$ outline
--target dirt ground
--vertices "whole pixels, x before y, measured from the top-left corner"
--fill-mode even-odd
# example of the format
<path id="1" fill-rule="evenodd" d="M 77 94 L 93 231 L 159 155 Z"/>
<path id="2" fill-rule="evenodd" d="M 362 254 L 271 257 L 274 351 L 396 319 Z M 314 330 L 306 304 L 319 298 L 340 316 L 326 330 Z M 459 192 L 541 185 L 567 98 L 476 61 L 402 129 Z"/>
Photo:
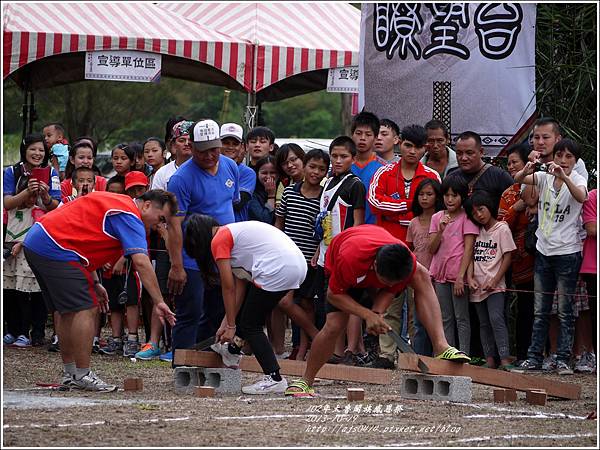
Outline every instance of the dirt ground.
<path id="1" fill-rule="evenodd" d="M 289 446 L 409 446 L 490 446 L 597 447 L 597 420 L 587 420 L 586 416 L 597 409 L 597 375 L 574 375 L 570 377 L 545 376 L 582 385 L 582 399 L 575 401 L 550 399 L 545 407 L 527 405 L 521 392 L 517 402 L 510 405 L 494 404 L 490 386 L 473 385 L 473 399 L 471 404 L 407 400 L 399 397 L 398 371 L 393 384 L 384 386 L 324 381 L 316 386 L 320 398 L 296 399 L 273 396 L 222 395 L 204 399 L 179 394 L 175 391 L 171 364 L 157 361 L 133 362 L 127 358 L 93 355 L 92 368 L 105 380 L 122 386 L 124 377 L 143 377 L 144 390 L 140 392 L 87 393 L 54 391 L 36 386 L 38 382 L 59 382 L 62 369 L 59 356 L 42 348 L 20 349 L 4 347 L 3 355 L 3 446 L 36 447 L 110 447 Z M 346 387 L 365 387 L 366 397 L 364 402 L 347 402 Z M 253 382 L 258 374 L 244 373 L 243 383 Z"/>

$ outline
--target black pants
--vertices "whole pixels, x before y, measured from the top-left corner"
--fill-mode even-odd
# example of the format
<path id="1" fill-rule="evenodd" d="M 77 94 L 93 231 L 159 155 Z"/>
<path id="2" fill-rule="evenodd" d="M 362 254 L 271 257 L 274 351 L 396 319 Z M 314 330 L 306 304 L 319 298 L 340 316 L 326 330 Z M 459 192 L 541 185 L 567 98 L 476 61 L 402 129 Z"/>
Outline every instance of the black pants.
<path id="1" fill-rule="evenodd" d="M 594 348 L 594 352 L 596 355 L 597 323 L 597 297 L 596 299 L 597 292 L 597 288 L 596 284 L 597 280 L 597 274 L 582 274 L 582 278 L 586 284 L 586 288 L 589 299 L 588 298 L 589 304 L 590 312 L 592 320 L 592 330 L 593 334 L 592 336 Z"/>
<path id="2" fill-rule="evenodd" d="M 16 337 L 23 335 L 36 341 L 43 340 L 45 336 L 45 328 L 47 316 L 47 310 L 41 292 L 32 293 L 22 292 L 11 289 L 4 289 L 4 295 L 6 331 Z"/>
<path id="3" fill-rule="evenodd" d="M 273 349 L 264 331 L 266 320 L 276 306 L 288 291 L 271 292 L 265 291 L 250 283 L 243 303 L 236 319 L 237 335 L 241 338 L 247 341 L 251 348 L 264 373 L 269 374 L 279 370 L 279 365 L 277 362 Z"/>
<path id="4" fill-rule="evenodd" d="M 527 352 L 531 341 L 534 316 L 534 291 L 533 280 L 527 283 L 515 285 L 516 290 L 525 290 L 530 292 L 517 292 L 516 334 L 515 338 L 516 342 L 516 356 L 517 360 L 523 360 L 527 358 Z"/>

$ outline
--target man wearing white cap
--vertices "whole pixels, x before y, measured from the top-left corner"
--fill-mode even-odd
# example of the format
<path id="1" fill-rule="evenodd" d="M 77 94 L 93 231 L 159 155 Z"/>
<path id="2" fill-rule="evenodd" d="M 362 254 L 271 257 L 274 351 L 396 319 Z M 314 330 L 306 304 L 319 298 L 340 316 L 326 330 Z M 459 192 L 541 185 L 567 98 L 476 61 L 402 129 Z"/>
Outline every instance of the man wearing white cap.
<path id="1" fill-rule="evenodd" d="M 189 257 L 183 249 L 183 239 L 185 232 L 184 219 L 192 213 L 211 215 L 219 224 L 224 225 L 235 222 L 233 204 L 239 202 L 239 174 L 237 164 L 231 159 L 220 154 L 222 145 L 219 126 L 215 121 L 208 119 L 197 121 L 190 129 L 190 137 L 192 141 L 192 158 L 186 162 L 173 174 L 168 183 L 168 190 L 174 193 L 178 200 L 179 210 L 172 219 L 169 228 L 168 248 L 171 261 L 168 283 L 170 292 L 175 294 L 176 314 L 178 322 L 172 333 L 173 349 L 189 348 L 198 342 L 214 334 L 220 325 L 224 312 L 220 290 L 205 284 L 195 260 Z"/>
<path id="2" fill-rule="evenodd" d="M 221 154 L 222 154 L 232 159 L 237 163 L 240 176 L 240 202 L 234 205 L 234 210 L 236 222 L 245 221 L 249 219 L 248 214 L 248 203 L 251 198 L 255 188 L 256 182 L 256 172 L 242 163 L 244 156 L 243 130 L 241 126 L 235 123 L 226 123 L 221 126 L 220 132 L 220 136 L 222 143 Z"/>

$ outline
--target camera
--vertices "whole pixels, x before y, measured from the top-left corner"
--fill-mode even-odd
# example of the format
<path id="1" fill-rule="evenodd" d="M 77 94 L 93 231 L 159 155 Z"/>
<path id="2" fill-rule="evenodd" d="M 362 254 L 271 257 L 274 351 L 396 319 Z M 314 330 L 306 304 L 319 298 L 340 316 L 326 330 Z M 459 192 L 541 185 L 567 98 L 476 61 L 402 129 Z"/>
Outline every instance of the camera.
<path id="1" fill-rule="evenodd" d="M 128 300 L 128 294 L 125 288 L 124 290 L 119 293 L 118 298 L 118 304 L 121 305 L 126 305 L 126 304 Z"/>
<path id="2" fill-rule="evenodd" d="M 547 172 L 548 170 L 548 165 L 545 163 L 541 163 L 537 162 L 536 164 L 535 162 L 535 171 Z"/>

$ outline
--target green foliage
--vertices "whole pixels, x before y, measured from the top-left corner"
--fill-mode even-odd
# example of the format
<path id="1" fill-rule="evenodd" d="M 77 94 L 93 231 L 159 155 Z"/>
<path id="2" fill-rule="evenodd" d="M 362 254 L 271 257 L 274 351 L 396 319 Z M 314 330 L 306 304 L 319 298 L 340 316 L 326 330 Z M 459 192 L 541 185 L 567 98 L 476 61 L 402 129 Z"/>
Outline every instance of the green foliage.
<path id="1" fill-rule="evenodd" d="M 557 119 L 563 127 L 566 135 L 575 139 L 582 147 L 583 152 L 582 156 L 590 173 L 589 186 L 595 188 L 597 181 L 597 110 L 596 106 L 597 96 L 597 24 L 596 20 L 597 4 L 557 3 L 538 3 L 536 28 L 536 70 L 537 90 L 536 95 L 537 107 L 542 116 L 551 116 Z"/>
<path id="2" fill-rule="evenodd" d="M 20 160 L 20 151 L 21 133 L 6 134 L 6 131 L 3 135 L 2 147 L 3 149 L 3 165 L 10 165 L 14 164 Z"/>

